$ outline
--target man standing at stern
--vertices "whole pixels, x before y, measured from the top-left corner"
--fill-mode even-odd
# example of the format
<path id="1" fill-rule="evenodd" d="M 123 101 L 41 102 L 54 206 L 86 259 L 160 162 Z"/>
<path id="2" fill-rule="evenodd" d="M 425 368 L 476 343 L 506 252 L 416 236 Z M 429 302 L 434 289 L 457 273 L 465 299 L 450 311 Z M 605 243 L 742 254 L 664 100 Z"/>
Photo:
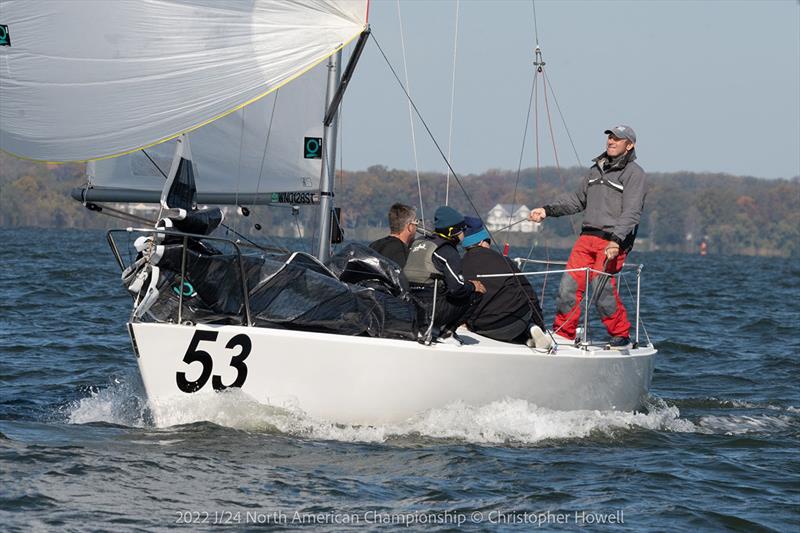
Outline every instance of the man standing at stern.
<path id="1" fill-rule="evenodd" d="M 607 138 L 606 152 L 594 159 L 594 163 L 576 191 L 561 195 L 555 202 L 532 210 L 528 216 L 531 221 L 540 222 L 549 216 L 554 217 L 584 212 L 582 231 L 573 247 L 567 263 L 567 270 L 588 267 L 614 275 L 622 269 L 625 258 L 633 246 L 644 203 L 647 188 L 645 171 L 635 162 L 636 133 L 629 125 L 619 125 L 605 131 Z M 626 310 L 619 297 L 616 279 L 598 275 L 592 271 L 590 278 L 595 296 L 597 308 L 611 338 L 608 344 L 613 348 L 624 349 L 630 346 L 630 325 Z M 585 272 L 565 272 L 560 285 L 554 322 L 554 332 L 570 340 L 574 340 L 580 316 L 580 305 L 586 290 Z"/>

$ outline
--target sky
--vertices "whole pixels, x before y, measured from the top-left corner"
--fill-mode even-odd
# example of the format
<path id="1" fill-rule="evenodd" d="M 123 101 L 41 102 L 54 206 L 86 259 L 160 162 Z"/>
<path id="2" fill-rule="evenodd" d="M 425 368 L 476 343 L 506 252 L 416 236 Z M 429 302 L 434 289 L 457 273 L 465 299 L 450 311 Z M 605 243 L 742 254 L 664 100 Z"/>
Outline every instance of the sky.
<path id="1" fill-rule="evenodd" d="M 604 130 L 618 124 L 631 125 L 638 135 L 637 152 L 641 166 L 652 172 L 718 172 L 767 178 L 800 176 L 800 2 L 796 0 L 725 1 L 657 0 L 621 1 L 537 0 L 533 1 L 435 0 L 401 0 L 400 5 L 394 0 L 372 0 L 369 16 L 372 33 L 405 83 L 405 69 L 412 98 L 458 174 L 477 174 L 492 169 L 518 169 L 522 153 L 522 168 L 536 167 L 534 122 L 538 124 L 540 165 L 585 166 L 605 148 Z M 419 122 L 415 119 L 416 163 L 407 101 L 374 42 L 368 43 L 343 103 L 340 143 L 342 168 L 357 171 L 378 163 L 396 169 L 446 172 L 446 166 Z M 538 37 L 548 82 L 547 99 L 555 144 L 550 137 L 541 75 L 537 79 L 538 121 L 532 110 L 523 151 L 523 138 L 534 76 L 534 51 Z M 405 47 L 404 64 L 400 20 Z"/>

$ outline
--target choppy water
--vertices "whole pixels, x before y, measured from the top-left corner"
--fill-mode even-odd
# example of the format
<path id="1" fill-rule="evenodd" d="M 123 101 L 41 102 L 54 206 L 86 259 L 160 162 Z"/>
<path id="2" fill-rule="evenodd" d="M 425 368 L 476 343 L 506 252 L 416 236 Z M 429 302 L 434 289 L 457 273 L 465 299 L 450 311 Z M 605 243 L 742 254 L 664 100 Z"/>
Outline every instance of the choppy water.
<path id="1" fill-rule="evenodd" d="M 644 262 L 644 322 L 659 351 L 649 405 L 643 412 L 554 412 L 512 399 L 478 407 L 457 404 L 427 413 L 398 426 L 343 427 L 257 405 L 234 393 L 217 395 L 199 410 L 177 410 L 171 428 L 156 428 L 151 424 L 125 327 L 130 301 L 119 282 L 118 271 L 100 231 L 0 230 L 0 522 L 5 530 L 157 530 L 171 527 L 212 528 L 230 524 L 251 529 L 306 526 L 335 531 L 351 529 L 426 528 L 575 529 L 602 521 L 623 523 L 608 527 L 636 530 L 796 530 L 800 525 L 800 392 L 797 385 L 800 366 L 800 270 L 793 260 L 633 253 L 631 260 Z M 544 306 L 552 314 L 552 298 Z"/>

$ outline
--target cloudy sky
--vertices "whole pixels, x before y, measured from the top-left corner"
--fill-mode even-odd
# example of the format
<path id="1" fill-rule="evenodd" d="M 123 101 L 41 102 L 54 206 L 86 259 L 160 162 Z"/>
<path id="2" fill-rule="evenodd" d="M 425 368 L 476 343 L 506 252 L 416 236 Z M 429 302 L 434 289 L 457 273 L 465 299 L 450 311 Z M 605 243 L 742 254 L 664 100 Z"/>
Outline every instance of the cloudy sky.
<path id="1" fill-rule="evenodd" d="M 435 0 L 402 0 L 399 11 L 396 0 L 377 0 L 369 7 L 372 32 L 403 79 L 407 68 L 412 97 L 459 174 L 479 173 L 493 168 L 517 169 L 534 75 L 533 56 L 537 34 L 550 84 L 547 93 L 558 158 L 563 167 L 586 163 L 605 148 L 603 130 L 620 122 L 632 125 L 639 136 L 637 150 L 641 164 L 650 171 L 722 172 L 771 178 L 800 175 L 800 4 L 797 0 L 727 1 L 654 0 L 632 1 L 535 1 L 536 25 L 532 1 Z M 341 146 L 344 169 L 362 169 L 377 163 L 404 170 L 416 167 L 407 102 L 374 43 L 369 43 L 343 105 Z M 541 76 L 536 94 L 541 165 L 551 165 L 556 161 L 549 131 Z M 445 171 L 445 166 L 418 121 L 416 125 L 417 157 L 421 170 Z M 522 167 L 535 166 L 534 115 L 532 111 Z M 458 30 L 454 91 L 452 82 L 456 19 Z M 400 19 L 405 43 L 406 62 L 404 67 Z M 566 132 L 571 134 L 578 157 L 574 153 Z M 453 109 L 452 137 L 450 133 L 451 100 Z"/>

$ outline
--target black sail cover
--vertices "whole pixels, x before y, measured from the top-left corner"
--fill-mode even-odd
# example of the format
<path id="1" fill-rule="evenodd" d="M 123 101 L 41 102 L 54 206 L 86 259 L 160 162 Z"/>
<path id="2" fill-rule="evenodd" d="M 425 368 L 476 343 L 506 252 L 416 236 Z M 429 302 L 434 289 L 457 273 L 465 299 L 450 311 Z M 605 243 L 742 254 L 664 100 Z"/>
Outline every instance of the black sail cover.
<path id="1" fill-rule="evenodd" d="M 178 315 L 179 291 L 183 292 L 181 320 L 197 323 L 245 324 L 244 298 L 248 298 L 252 321 L 257 326 L 375 337 L 417 339 L 416 310 L 401 281 L 400 268 L 364 245 L 349 245 L 331 258 L 327 266 L 308 254 L 298 252 L 284 255 L 260 254 L 243 254 L 241 267 L 237 254 L 223 253 L 205 241 L 191 243 L 187 246 L 184 283 L 181 284 L 182 245 L 165 243 L 164 252 L 156 264 L 159 268 L 158 297 L 145 316 L 152 320 L 167 322 L 176 320 Z M 247 297 L 242 286 L 242 276 L 246 281 Z"/>
<path id="2" fill-rule="evenodd" d="M 196 209 L 197 204 L 196 200 L 197 192 L 194 175 L 194 168 L 191 160 L 181 156 L 176 173 L 167 193 L 166 200 L 167 205 L 171 208 L 179 208 L 187 211 L 192 211 Z"/>

